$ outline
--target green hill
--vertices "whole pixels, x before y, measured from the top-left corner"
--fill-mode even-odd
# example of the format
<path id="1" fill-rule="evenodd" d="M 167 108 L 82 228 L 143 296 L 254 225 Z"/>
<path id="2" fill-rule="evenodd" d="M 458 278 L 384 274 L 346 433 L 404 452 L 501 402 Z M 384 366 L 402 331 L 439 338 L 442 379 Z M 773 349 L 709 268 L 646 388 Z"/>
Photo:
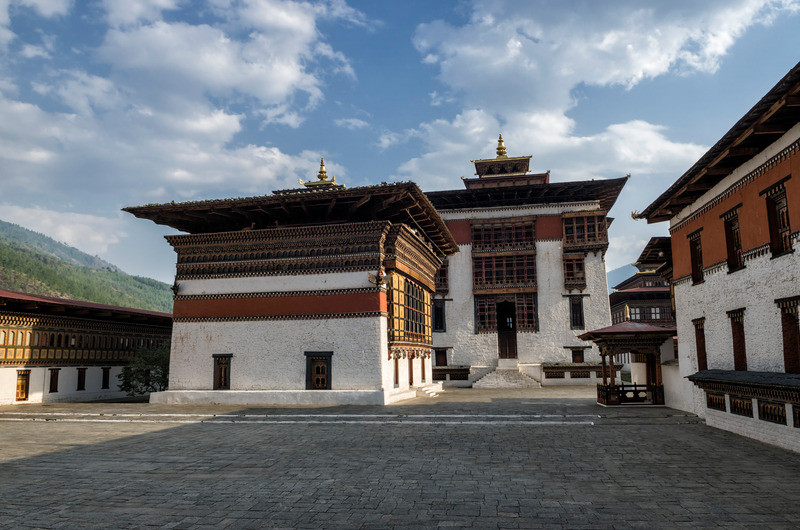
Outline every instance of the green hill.
<path id="1" fill-rule="evenodd" d="M 86 301 L 111 305 L 167 312 L 172 311 L 172 293 L 169 285 L 152 279 L 128 275 L 113 265 L 95 256 L 91 256 L 48 237 L 7 222 L 0 221 L 0 289 Z"/>

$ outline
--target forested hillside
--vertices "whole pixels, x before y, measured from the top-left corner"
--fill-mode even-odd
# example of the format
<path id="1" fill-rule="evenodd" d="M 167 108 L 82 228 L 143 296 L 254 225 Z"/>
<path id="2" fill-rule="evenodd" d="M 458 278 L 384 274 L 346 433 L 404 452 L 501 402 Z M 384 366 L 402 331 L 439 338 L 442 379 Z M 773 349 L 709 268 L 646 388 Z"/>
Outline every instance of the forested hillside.
<path id="1" fill-rule="evenodd" d="M 123 273 L 111 264 L 24 228 L 0 221 L 0 288 L 8 290 L 87 301 L 111 305 L 168 312 L 172 311 L 172 294 L 169 285 L 152 279 L 133 276 Z"/>

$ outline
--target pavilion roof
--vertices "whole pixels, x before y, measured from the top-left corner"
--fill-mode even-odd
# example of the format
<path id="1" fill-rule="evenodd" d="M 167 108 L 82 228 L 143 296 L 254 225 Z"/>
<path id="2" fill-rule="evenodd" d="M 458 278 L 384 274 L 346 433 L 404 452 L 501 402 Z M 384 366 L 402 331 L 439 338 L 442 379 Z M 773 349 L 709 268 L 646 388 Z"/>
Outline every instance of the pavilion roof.
<path id="1" fill-rule="evenodd" d="M 634 213 L 634 218 L 647 219 L 648 224 L 668 220 L 679 213 L 684 207 L 694 202 L 737 168 L 779 138 L 800 121 L 800 63 L 798 63 L 713 146 L 667 190 L 640 213 Z"/>
<path id="2" fill-rule="evenodd" d="M 458 252 L 458 246 L 435 208 L 417 185 L 411 182 L 400 182 L 350 188 L 339 187 L 307 188 L 275 191 L 272 195 L 149 205 L 123 208 L 126 212 L 191 234 L 221 232 L 278 227 L 335 223 L 375 221 L 388 221 L 405 224 L 418 231 L 446 255 Z"/>
<path id="3" fill-rule="evenodd" d="M 4 290 L 0 290 L 0 305 L 4 311 L 19 312 L 31 312 L 56 316 L 69 316 L 83 318 L 100 318 L 108 320 L 121 320 L 166 326 L 171 325 L 172 315 L 167 313 L 108 305 L 89 302 L 22 293 Z"/>
<path id="4" fill-rule="evenodd" d="M 626 321 L 610 326 L 590 331 L 579 336 L 580 339 L 585 340 L 605 339 L 615 337 L 623 338 L 637 336 L 646 336 L 671 337 L 676 334 L 676 326 L 665 327 L 643 323 Z"/>
<path id="5" fill-rule="evenodd" d="M 426 194 L 431 203 L 439 210 L 509 206 L 520 206 L 538 204 L 598 201 L 602 210 L 609 211 L 616 201 L 629 176 L 613 179 L 533 184 L 527 185 L 490 188 L 478 188 L 429 192 Z"/>
<path id="6" fill-rule="evenodd" d="M 655 299 L 670 300 L 670 291 L 668 286 L 661 286 L 659 287 L 641 287 L 616 291 L 609 294 L 610 302 L 612 306 L 616 304 L 624 302 L 628 300 L 650 300 Z"/>

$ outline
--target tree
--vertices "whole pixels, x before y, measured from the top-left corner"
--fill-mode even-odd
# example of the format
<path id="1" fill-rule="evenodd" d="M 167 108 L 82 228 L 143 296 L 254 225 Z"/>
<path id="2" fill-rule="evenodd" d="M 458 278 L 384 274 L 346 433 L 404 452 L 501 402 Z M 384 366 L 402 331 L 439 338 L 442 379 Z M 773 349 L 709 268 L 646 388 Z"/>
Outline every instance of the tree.
<path id="1" fill-rule="evenodd" d="M 156 348 L 140 348 L 128 365 L 124 366 L 122 372 L 118 377 L 120 381 L 120 390 L 124 391 L 130 396 L 134 396 L 166 390 L 168 383 L 170 345 L 167 341 L 164 345 Z"/>

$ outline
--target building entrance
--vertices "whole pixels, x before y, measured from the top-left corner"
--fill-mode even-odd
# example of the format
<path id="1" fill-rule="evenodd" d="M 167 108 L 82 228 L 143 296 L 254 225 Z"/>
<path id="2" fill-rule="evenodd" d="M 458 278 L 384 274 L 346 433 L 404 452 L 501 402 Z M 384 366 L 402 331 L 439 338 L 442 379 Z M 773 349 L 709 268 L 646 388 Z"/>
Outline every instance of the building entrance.
<path id="1" fill-rule="evenodd" d="M 516 316 L 515 302 L 505 301 L 497 303 L 496 307 L 498 338 L 498 353 L 500 359 L 517 359 Z"/>

